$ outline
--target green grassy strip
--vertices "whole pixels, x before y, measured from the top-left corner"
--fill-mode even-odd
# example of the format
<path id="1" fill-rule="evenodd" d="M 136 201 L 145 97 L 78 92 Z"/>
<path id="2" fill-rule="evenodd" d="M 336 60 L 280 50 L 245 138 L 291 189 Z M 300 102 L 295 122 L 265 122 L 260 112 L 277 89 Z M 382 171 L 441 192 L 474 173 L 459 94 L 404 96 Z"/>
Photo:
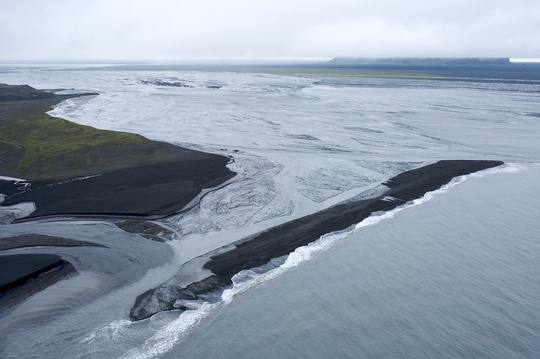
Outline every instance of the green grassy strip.
<path id="1" fill-rule="evenodd" d="M 106 168 L 112 162 L 121 162 L 122 158 L 129 157 L 131 151 L 136 151 L 137 145 L 146 144 L 150 141 L 139 135 L 121 132 L 99 130 L 89 126 L 79 125 L 60 118 L 55 118 L 45 113 L 68 96 L 55 96 L 51 98 L 45 98 L 0 102 L 0 175 L 16 175 L 24 177 L 70 176 Z M 31 98 L 37 95 L 26 89 L 26 96 Z M 20 93 L 20 86 L 13 86 L 13 93 Z M 139 149 L 135 156 L 146 156 Z M 7 85 L 1 85 L 5 95 Z M 147 155 L 156 155 L 154 151 Z"/>

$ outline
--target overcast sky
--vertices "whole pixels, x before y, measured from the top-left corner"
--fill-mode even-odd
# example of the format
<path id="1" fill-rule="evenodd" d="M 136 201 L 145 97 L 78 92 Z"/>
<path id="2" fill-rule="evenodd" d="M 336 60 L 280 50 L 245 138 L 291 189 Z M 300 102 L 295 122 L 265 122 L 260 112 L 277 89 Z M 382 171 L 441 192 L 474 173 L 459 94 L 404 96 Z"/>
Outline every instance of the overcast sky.
<path id="1" fill-rule="evenodd" d="M 532 0 L 263 0 L 11 0 L 0 0 L 0 60 L 108 60 L 248 58 L 329 58 L 337 56 L 365 57 L 540 57 L 540 0 Z"/>

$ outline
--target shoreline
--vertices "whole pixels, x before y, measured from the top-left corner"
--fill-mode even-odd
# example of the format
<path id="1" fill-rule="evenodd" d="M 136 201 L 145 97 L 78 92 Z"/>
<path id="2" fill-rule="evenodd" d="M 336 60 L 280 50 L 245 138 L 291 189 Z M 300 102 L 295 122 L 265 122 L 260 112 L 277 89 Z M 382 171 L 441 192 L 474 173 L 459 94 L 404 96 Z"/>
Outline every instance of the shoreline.
<path id="1" fill-rule="evenodd" d="M 316 213 L 291 221 L 238 241 L 232 245 L 214 251 L 195 259 L 204 263 L 200 269 L 211 274 L 199 280 L 183 286 L 175 284 L 174 278 L 167 282 L 138 296 L 130 313 L 131 319 L 135 321 L 148 318 L 159 312 L 169 310 L 188 310 L 187 306 L 176 308 L 175 304 L 178 299 L 197 300 L 210 293 L 231 285 L 233 276 L 240 271 L 262 266 L 271 260 L 289 254 L 297 248 L 309 244 L 325 234 L 345 229 L 360 222 L 376 212 L 391 210 L 412 200 L 422 197 L 425 193 L 438 189 L 456 177 L 503 165 L 502 161 L 447 160 L 441 161 L 401 173 L 383 183 L 389 190 L 373 198 L 354 201 L 347 201 Z M 181 268 L 177 275 L 181 277 L 183 273 Z M 187 261 L 185 268 L 192 268 Z"/>

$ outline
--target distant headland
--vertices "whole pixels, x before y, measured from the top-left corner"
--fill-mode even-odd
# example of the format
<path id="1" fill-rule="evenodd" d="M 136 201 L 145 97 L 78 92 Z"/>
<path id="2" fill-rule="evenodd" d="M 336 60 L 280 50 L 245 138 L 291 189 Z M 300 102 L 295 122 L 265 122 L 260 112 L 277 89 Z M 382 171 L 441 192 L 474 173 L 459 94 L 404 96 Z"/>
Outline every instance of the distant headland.
<path id="1" fill-rule="evenodd" d="M 377 65 L 428 66 L 476 66 L 511 65 L 512 63 L 509 58 L 360 58 L 336 57 L 328 62 L 328 65 L 344 66 L 367 65 Z"/>

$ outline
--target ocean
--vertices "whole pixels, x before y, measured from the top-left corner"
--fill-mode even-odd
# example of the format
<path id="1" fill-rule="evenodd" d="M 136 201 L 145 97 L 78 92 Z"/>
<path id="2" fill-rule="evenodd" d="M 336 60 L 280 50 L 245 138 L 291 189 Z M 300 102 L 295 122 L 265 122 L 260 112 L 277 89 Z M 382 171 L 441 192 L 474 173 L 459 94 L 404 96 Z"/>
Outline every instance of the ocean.
<path id="1" fill-rule="evenodd" d="M 115 244 L 105 257 L 99 249 L 63 249 L 61 255 L 80 262 L 79 276 L 48 288 L 2 321 L 0 355 L 7 358 L 336 358 L 540 358 L 540 223 L 540 129 L 538 69 L 527 79 L 478 79 L 463 73 L 449 81 L 433 76 L 367 78 L 356 76 L 251 72 L 99 68 L 85 69 L 64 67 L 16 68 L 0 71 L 0 83 L 26 83 L 39 88 L 62 88 L 100 92 L 99 96 L 67 100 L 50 114 L 101 128 L 135 132 L 154 139 L 235 157 L 232 167 L 241 180 L 207 196 L 197 209 L 161 221 L 179 236 L 170 244 L 157 244 L 111 227 L 105 221 L 47 222 L 2 225 L 0 237 L 26 232 L 68 233 L 73 238 Z M 127 318 L 135 296 L 173 276 L 178 267 L 192 258 L 266 228 L 320 210 L 371 189 L 396 173 L 442 159 L 484 159 L 505 161 L 504 166 L 456 179 L 444 188 L 388 213 L 379 213 L 343 232 L 326 234 L 321 239 L 261 268 L 237 274 L 233 285 L 210 302 L 192 302 L 193 311 L 160 313 L 149 319 L 133 323 Z M 156 250 L 151 259 L 130 261 Z M 51 249 L 38 248 L 39 254 Z"/>

